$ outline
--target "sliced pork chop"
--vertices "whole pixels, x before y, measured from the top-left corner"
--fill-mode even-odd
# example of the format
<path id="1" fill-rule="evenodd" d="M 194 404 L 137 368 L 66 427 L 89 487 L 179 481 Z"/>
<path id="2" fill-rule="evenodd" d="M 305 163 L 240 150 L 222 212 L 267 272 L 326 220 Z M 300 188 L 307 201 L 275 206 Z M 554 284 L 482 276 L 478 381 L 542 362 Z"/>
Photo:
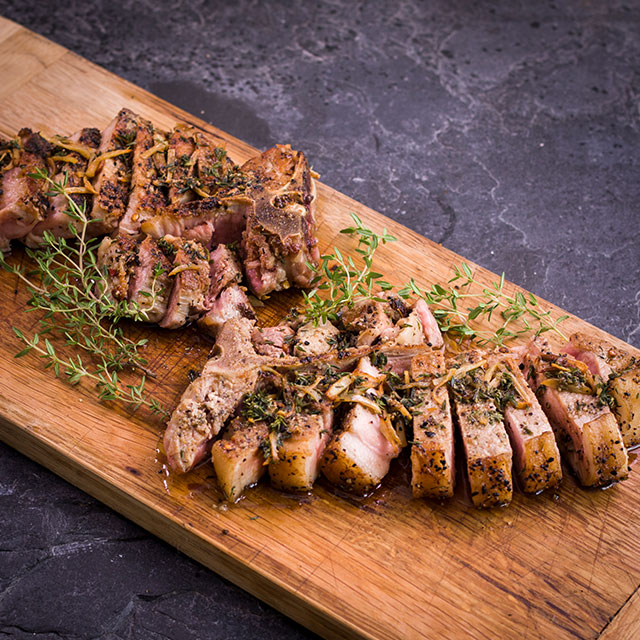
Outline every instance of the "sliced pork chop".
<path id="1" fill-rule="evenodd" d="M 24 237 L 34 228 L 36 224 L 44 219 L 49 206 L 47 195 L 48 188 L 45 181 L 30 176 L 37 171 L 48 171 L 47 160 L 53 150 L 52 146 L 37 133 L 25 128 L 19 132 L 17 140 L 13 142 L 13 146 L 18 148 L 12 166 L 3 172 L 0 192 L 0 243 L 5 251 L 9 250 L 10 240 Z"/>
<path id="2" fill-rule="evenodd" d="M 187 240 L 170 236 L 164 236 L 158 244 L 167 254 L 172 255 L 172 268 L 168 275 L 173 280 L 173 284 L 165 315 L 159 323 L 160 327 L 172 329 L 180 327 L 187 322 L 196 318 L 206 310 L 206 298 L 209 288 L 209 258 L 207 249 L 195 241 Z"/>
<path id="3" fill-rule="evenodd" d="M 321 470 L 324 476 L 332 483 L 342 489 L 363 495 L 369 493 L 377 487 L 389 471 L 391 460 L 398 456 L 402 448 L 388 417 L 379 412 L 355 402 L 348 412 L 343 422 L 341 431 L 335 434 L 326 449 L 322 459 Z M 372 365 L 368 358 L 362 358 L 354 371 L 355 376 L 360 376 L 375 383 L 381 379 L 379 370 Z M 379 395 L 373 388 L 364 394 L 372 401 Z"/>
<path id="4" fill-rule="evenodd" d="M 164 437 L 164 447 L 170 467 L 180 473 L 187 472 L 205 457 L 212 440 L 238 408 L 244 396 L 252 392 L 258 379 L 259 367 L 263 360 L 253 349 L 251 338 L 253 323 L 243 318 L 229 320 L 220 331 L 211 357 L 205 365 L 200 376 L 190 384 L 183 394 L 167 425 Z"/>
<path id="5" fill-rule="evenodd" d="M 443 346 L 443 339 L 438 325 L 428 306 L 424 300 L 418 298 L 408 316 L 399 319 L 396 325 L 398 330 L 393 340 L 394 344 L 402 346 L 413 346 L 423 344 L 434 347 L 439 348 Z"/>
<path id="6" fill-rule="evenodd" d="M 560 450 L 567 459 L 582 485 L 587 486 L 605 486 L 624 479 L 628 476 L 628 456 L 616 421 L 607 404 L 603 402 L 597 392 L 596 384 L 585 364 L 569 355 L 554 354 L 546 341 L 538 339 L 530 345 L 524 368 L 528 373 L 527 380 L 535 391 L 542 407 L 553 427 Z"/>
<path id="7" fill-rule="evenodd" d="M 246 193 L 255 200 L 255 207 L 249 214 L 243 240 L 247 282 L 256 296 L 263 297 L 274 291 L 285 289 L 291 286 L 308 287 L 315 274 L 308 265 L 316 265 L 320 262 L 315 233 L 315 185 L 305 156 L 288 145 L 278 145 L 244 164 L 242 170 L 249 176 L 250 184 Z"/>
<path id="8" fill-rule="evenodd" d="M 388 339 L 397 335 L 398 330 L 395 326 L 393 317 L 394 309 L 386 302 L 367 300 L 357 302 L 352 308 L 341 310 L 340 319 L 345 329 L 358 334 L 356 342 L 357 346 L 370 345 L 377 341 Z"/>
<path id="9" fill-rule="evenodd" d="M 165 163 L 166 134 L 156 130 L 150 122 L 140 117 L 137 127 L 133 155 L 131 181 L 131 187 L 128 204 L 119 226 L 120 233 L 137 236 L 140 232 L 142 223 L 156 215 L 158 211 L 163 211 L 167 204 L 160 182 Z"/>
<path id="10" fill-rule="evenodd" d="M 197 153 L 197 176 L 202 189 L 210 195 L 231 194 L 241 194 L 245 192 L 250 182 L 250 177 L 237 165 L 229 157 L 225 146 L 202 132 L 196 132 Z"/>
<path id="11" fill-rule="evenodd" d="M 252 210 L 254 205 L 253 200 L 244 195 L 237 194 L 226 196 L 213 196 L 172 205 L 145 220 L 141 225 L 142 231 L 156 238 L 169 235 L 194 239 L 208 246 L 212 244 L 222 243 L 227 244 L 240 241 L 245 228 L 248 212 Z"/>
<path id="12" fill-rule="evenodd" d="M 242 317 L 255 321 L 255 313 L 243 288 L 239 286 L 242 276 L 240 269 L 240 265 L 234 252 L 225 245 L 219 245 L 210 255 L 210 285 L 205 301 L 206 313 L 198 321 L 198 326 L 206 333 L 215 337 L 225 322 L 232 318 Z"/>
<path id="13" fill-rule="evenodd" d="M 193 190 L 193 180 L 196 170 L 196 163 L 197 159 L 194 154 L 196 150 L 196 131 L 190 126 L 178 123 L 169 134 L 168 139 L 166 170 L 165 178 L 168 188 L 168 200 L 171 205 L 178 205 L 193 200 L 196 196 Z"/>
<path id="14" fill-rule="evenodd" d="M 434 316 L 426 303 L 423 299 L 418 298 L 414 304 L 412 314 L 415 314 L 420 323 L 427 344 L 435 348 L 439 348 L 443 346 L 444 342 L 440 328 Z"/>
<path id="15" fill-rule="evenodd" d="M 254 311 L 245 292 L 240 286 L 234 284 L 224 289 L 214 301 L 208 303 L 208 308 L 203 316 L 199 318 L 197 323 L 199 328 L 209 335 L 213 337 L 217 336 L 222 327 L 232 318 L 243 318 L 255 323 L 256 316 Z"/>
<path id="16" fill-rule="evenodd" d="M 234 418 L 225 429 L 223 436 L 214 443 L 211 450 L 212 460 L 218 482 L 228 500 L 235 501 L 239 499 L 245 489 L 257 483 L 267 470 L 263 444 L 268 439 L 269 427 L 264 421 L 250 422 L 243 418 Z"/>
<path id="17" fill-rule="evenodd" d="M 67 140 L 63 138 L 58 141 L 65 146 L 54 149 L 53 154 L 64 159 L 59 162 L 61 169 L 53 178 L 56 183 L 65 184 L 67 188 L 78 189 L 85 189 L 84 173 L 87 168 L 91 152 L 96 153 L 101 141 L 101 135 L 99 130 L 94 128 L 85 128 Z M 39 246 L 44 242 L 44 232 L 49 232 L 58 238 L 70 238 L 75 235 L 73 229 L 77 231 L 80 227 L 81 222 L 68 215 L 69 203 L 64 193 L 52 196 L 44 219 L 37 223 L 25 238 L 25 244 L 32 248 Z M 85 193 L 75 193 L 70 196 L 79 209 L 89 217 L 92 203 L 92 197 L 91 192 Z M 94 225 L 90 225 L 87 230 L 92 235 Z"/>
<path id="18" fill-rule="evenodd" d="M 252 336 L 255 349 L 260 354 L 276 358 L 290 355 L 290 350 L 291 342 L 295 334 L 294 330 L 286 323 L 271 327 L 258 327 L 253 331 Z"/>
<path id="19" fill-rule="evenodd" d="M 470 352 L 460 356 L 448 365 L 454 369 L 449 384 L 466 457 L 467 473 L 472 501 L 475 506 L 485 508 L 503 506 L 510 503 L 513 491 L 512 476 L 512 451 L 501 413 L 497 409 L 485 382 L 486 362 L 479 352 Z"/>
<path id="20" fill-rule="evenodd" d="M 413 421 L 413 440 L 411 449 L 412 493 L 415 498 L 444 498 L 453 496 L 455 486 L 454 443 L 454 431 L 448 393 L 445 385 L 435 386 L 439 379 L 445 375 L 445 359 L 441 350 L 432 350 L 413 357 L 411 364 L 411 380 L 425 386 L 412 388 L 411 394 Z"/>
<path id="21" fill-rule="evenodd" d="M 127 300 L 132 275 L 137 264 L 138 256 L 138 244 L 132 237 L 118 236 L 114 238 L 105 237 L 98 248 L 97 259 L 98 266 L 105 277 L 103 294 L 117 301 Z"/>
<path id="22" fill-rule="evenodd" d="M 218 297 L 222 290 L 233 284 L 239 284 L 242 279 L 241 265 L 234 251 L 225 244 L 220 244 L 210 254 L 209 260 L 210 266 L 210 286 L 208 294 L 208 299 L 213 300 Z"/>
<path id="23" fill-rule="evenodd" d="M 319 356 L 330 351 L 334 342 L 341 332 L 329 321 L 316 325 L 310 321 L 299 327 L 292 342 L 292 351 L 293 355 L 303 358 L 310 358 Z"/>
<path id="24" fill-rule="evenodd" d="M 576 332 L 570 336 L 570 346 L 578 351 L 591 352 L 606 362 L 614 371 L 618 372 L 632 367 L 638 364 L 638 358 L 629 351 L 616 346 L 604 339 L 596 337 L 592 335 L 580 332 Z"/>
<path id="25" fill-rule="evenodd" d="M 498 357 L 498 364 L 491 383 L 495 383 L 496 404 L 504 413 L 504 421 L 512 444 L 514 459 L 514 471 L 524 492 L 536 494 L 544 490 L 557 487 L 561 483 L 562 477 L 561 460 L 552 428 L 535 395 L 529 387 L 522 372 L 514 361 L 508 358 Z"/>
<path id="26" fill-rule="evenodd" d="M 608 341 L 581 333 L 575 333 L 570 338 L 570 345 L 566 347 L 567 353 L 588 365 L 592 374 L 601 376 L 605 384 L 605 392 L 612 398 L 611 407 L 616 418 L 626 447 L 631 448 L 640 444 L 640 361 L 627 350 L 618 348 Z"/>
<path id="27" fill-rule="evenodd" d="M 101 159 L 92 167 L 88 168 L 87 176 L 93 179 L 93 187 L 97 194 L 94 198 L 91 217 L 95 222 L 96 233 L 110 233 L 116 229 L 127 208 L 131 183 L 132 149 L 136 139 L 138 116 L 128 109 L 122 109 L 103 132 L 99 152 Z"/>
<path id="28" fill-rule="evenodd" d="M 144 319 L 153 323 L 158 322 L 165 316 L 173 282 L 169 275 L 172 268 L 172 264 L 153 239 L 147 236 L 138 246 L 138 250 L 136 264 L 132 271 L 127 297 L 129 301 L 136 304 Z"/>
<path id="29" fill-rule="evenodd" d="M 333 410 L 328 404 L 321 413 L 298 413 L 290 419 L 287 429 L 287 437 L 282 439 L 277 446 L 275 454 L 272 453 L 269 463 L 269 472 L 271 485 L 279 490 L 290 491 L 310 491 L 317 478 L 322 457 L 332 432 L 333 416 Z"/>

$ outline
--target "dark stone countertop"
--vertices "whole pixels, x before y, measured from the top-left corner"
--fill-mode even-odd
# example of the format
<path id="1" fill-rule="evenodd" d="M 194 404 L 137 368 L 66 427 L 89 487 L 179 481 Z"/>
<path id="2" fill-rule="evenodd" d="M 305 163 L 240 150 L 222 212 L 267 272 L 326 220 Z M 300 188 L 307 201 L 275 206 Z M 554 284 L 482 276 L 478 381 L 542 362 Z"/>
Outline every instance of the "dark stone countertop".
<path id="1" fill-rule="evenodd" d="M 505 270 L 509 279 L 635 345 L 640 345 L 640 130 L 640 9 L 633 2 L 468 2 L 459 0 L 380 2 L 154 2 L 114 1 L 49 3 L 4 0 L 1 13 L 259 147 L 285 141 L 305 151 L 326 183 L 494 271 Z M 4 445 L 0 449 L 0 637 L 56 639 L 179 638 L 303 638 L 311 634 Z"/>

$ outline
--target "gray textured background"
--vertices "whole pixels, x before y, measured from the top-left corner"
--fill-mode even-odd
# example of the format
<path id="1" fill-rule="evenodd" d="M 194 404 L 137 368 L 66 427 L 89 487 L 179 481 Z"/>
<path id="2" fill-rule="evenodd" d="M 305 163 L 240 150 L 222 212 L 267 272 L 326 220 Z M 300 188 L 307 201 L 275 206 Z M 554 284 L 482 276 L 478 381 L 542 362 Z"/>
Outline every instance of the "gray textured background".
<path id="1" fill-rule="evenodd" d="M 119 2 L 115 1 L 50 3 L 25 0 L 0 3 L 1 13 L 261 148 L 285 141 L 305 151 L 326 183 L 496 272 L 506 270 L 508 278 L 635 345 L 640 345 L 639 91 L 640 9 L 637 2 L 417 2 Z M 155 638 L 306 638 L 312 635 L 7 447 L 0 445 L 0 638 L 84 639 Z"/>

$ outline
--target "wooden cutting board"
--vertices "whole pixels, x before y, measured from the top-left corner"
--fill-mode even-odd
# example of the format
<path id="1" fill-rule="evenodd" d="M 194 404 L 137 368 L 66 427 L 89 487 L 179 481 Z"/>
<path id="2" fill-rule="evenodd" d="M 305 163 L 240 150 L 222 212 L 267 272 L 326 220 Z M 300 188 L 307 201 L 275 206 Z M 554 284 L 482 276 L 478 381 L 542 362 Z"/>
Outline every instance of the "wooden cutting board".
<path id="1" fill-rule="evenodd" d="M 208 463 L 184 478 L 169 475 L 159 448 L 163 424 L 143 411 L 133 413 L 97 402 L 90 388 L 71 388 L 44 370 L 35 355 L 16 360 L 12 357 L 21 347 L 10 327 L 32 330 L 37 316 L 21 313 L 28 295 L 13 276 L 0 275 L 0 335 L 0 438 L 197 560 L 325 637 L 408 638 L 524 638 L 585 638 L 634 636 L 639 615 L 640 473 L 636 467 L 628 481 L 607 491 L 582 491 L 568 474 L 558 494 L 528 497 L 518 494 L 509 508 L 486 511 L 473 510 L 461 487 L 449 503 L 411 500 L 406 459 L 400 459 L 380 490 L 364 501 L 337 495 L 322 485 L 309 496 L 287 496 L 263 486 L 250 491 L 237 506 L 225 505 Z M 13 135 L 20 127 L 69 134 L 83 126 L 105 126 L 121 106 L 130 107 L 165 129 L 185 120 L 226 141 L 231 157 L 242 162 L 256 150 L 146 92 L 13 23 L 0 19 L 0 135 Z M 413 276 L 421 285 L 447 281 L 460 257 L 320 183 L 318 204 L 322 250 L 335 244 L 347 252 L 352 246 L 336 231 L 349 224 L 348 211 L 354 211 L 376 230 L 386 226 L 400 241 L 380 250 L 380 267 L 397 284 Z M 211 345 L 192 330 L 169 332 L 136 328 L 132 331 L 148 334 L 147 356 L 157 376 L 148 389 L 171 409 L 188 383 L 189 370 L 199 371 Z M 274 297 L 260 313 L 263 321 L 272 323 L 299 300 L 293 293 Z M 563 324 L 565 332 L 593 327 L 575 317 Z M 19 249 L 11 259 L 24 260 Z"/>

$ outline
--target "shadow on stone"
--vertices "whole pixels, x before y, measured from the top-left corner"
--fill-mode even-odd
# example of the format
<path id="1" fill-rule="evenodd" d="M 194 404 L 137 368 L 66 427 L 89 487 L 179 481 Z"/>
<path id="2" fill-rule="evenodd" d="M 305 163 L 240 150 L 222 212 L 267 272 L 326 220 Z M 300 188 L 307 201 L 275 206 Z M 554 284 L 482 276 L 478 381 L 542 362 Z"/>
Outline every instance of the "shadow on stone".
<path id="1" fill-rule="evenodd" d="M 209 92 L 197 84 L 182 80 L 166 82 L 155 82 L 150 85 L 149 90 L 153 93 L 232 135 L 260 148 L 270 147 L 273 143 L 268 123 L 243 102 L 239 100 Z"/>

